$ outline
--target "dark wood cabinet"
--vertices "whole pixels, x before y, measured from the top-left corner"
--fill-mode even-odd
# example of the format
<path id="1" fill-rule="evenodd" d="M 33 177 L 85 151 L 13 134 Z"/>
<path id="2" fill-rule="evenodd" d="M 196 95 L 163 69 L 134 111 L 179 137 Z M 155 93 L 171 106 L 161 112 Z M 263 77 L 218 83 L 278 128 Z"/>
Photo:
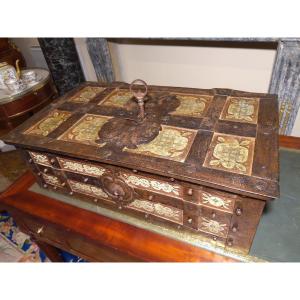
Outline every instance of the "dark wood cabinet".
<path id="1" fill-rule="evenodd" d="M 0 99 L 0 128 L 11 129 L 16 127 L 32 116 L 40 110 L 49 104 L 55 99 L 57 98 L 57 91 L 52 80 L 49 72 L 45 70 L 42 71 L 49 73 L 41 82 L 23 92 L 10 96 L 5 99 Z"/>

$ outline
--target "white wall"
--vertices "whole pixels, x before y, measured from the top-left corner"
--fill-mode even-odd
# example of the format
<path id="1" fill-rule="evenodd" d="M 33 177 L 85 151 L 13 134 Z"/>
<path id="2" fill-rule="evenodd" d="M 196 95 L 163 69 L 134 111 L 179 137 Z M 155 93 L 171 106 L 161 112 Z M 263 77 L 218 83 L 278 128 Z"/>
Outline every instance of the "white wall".
<path id="1" fill-rule="evenodd" d="M 294 136 L 300 137 L 300 109 L 297 114 L 297 115 L 293 129 L 291 135 Z"/>
<path id="2" fill-rule="evenodd" d="M 13 43 L 19 48 L 23 55 L 26 62 L 28 68 L 33 67 L 40 68 L 44 68 L 48 69 L 48 67 L 45 59 L 41 49 L 37 38 L 12 38 Z"/>
<path id="3" fill-rule="evenodd" d="M 115 72 L 118 80 L 129 82 L 137 78 L 145 79 L 149 84 L 167 85 L 208 88 L 223 87 L 255 92 L 267 92 L 271 75 L 276 50 L 232 48 L 206 47 L 182 46 L 142 45 L 124 44 L 110 43 L 110 47 L 113 59 Z"/>

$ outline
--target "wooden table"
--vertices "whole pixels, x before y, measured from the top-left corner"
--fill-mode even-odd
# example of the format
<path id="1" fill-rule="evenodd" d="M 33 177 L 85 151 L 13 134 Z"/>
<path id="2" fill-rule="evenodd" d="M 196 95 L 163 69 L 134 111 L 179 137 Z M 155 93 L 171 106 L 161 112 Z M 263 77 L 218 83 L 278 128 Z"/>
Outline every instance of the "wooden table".
<path id="1" fill-rule="evenodd" d="M 108 217 L 58 201 L 46 196 L 36 193 L 29 189 L 35 181 L 31 173 L 27 172 L 0 195 L 0 209 L 5 209 L 13 216 L 22 230 L 32 236 L 52 261 L 62 261 L 57 248 L 65 250 L 90 261 L 98 261 L 117 262 L 124 261 L 187 262 L 232 262 L 237 260 L 213 251 L 176 240 Z M 300 149 L 300 138 L 281 136 L 279 146 L 296 149 Z"/>

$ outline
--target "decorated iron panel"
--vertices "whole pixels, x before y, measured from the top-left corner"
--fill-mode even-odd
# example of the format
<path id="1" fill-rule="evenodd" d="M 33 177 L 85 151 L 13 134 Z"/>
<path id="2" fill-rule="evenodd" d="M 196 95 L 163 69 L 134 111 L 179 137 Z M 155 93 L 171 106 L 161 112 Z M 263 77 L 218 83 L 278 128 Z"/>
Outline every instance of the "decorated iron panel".
<path id="1" fill-rule="evenodd" d="M 97 146 L 101 147 L 104 144 L 97 144 L 96 141 L 98 138 L 98 132 L 101 128 L 111 117 L 88 114 L 79 120 L 70 128 L 62 135 L 57 139 L 71 142 Z"/>
<path id="2" fill-rule="evenodd" d="M 86 83 L 54 103 L 46 109 L 34 115 L 31 120 L 23 124 L 4 139 L 8 143 L 29 149 L 34 149 L 38 152 L 59 153 L 66 156 L 125 167 L 189 182 L 265 200 L 278 196 L 278 109 L 277 99 L 274 95 L 244 92 L 226 89 L 213 89 L 209 90 L 184 88 L 149 86 L 145 107 L 144 120 L 139 120 L 139 110 L 137 102 L 126 83 L 115 83 L 110 85 Z M 204 200 L 221 206 L 219 199 L 206 196 Z"/>
<path id="3" fill-rule="evenodd" d="M 184 162 L 189 152 L 197 132 L 194 130 L 190 130 L 182 128 L 162 125 L 162 129 L 159 133 L 157 137 L 150 142 L 145 144 L 141 144 L 137 146 L 137 149 L 132 149 L 124 148 L 123 151 L 149 156 L 159 157 L 180 162 Z"/>
<path id="4" fill-rule="evenodd" d="M 122 176 L 124 177 L 127 184 L 133 187 L 135 187 L 162 194 L 173 197 L 177 198 L 182 199 L 183 195 L 183 189 L 181 185 L 169 183 L 165 181 L 156 180 L 150 177 L 144 177 L 144 176 L 128 174 L 124 172 L 122 172 Z"/>
<path id="5" fill-rule="evenodd" d="M 68 183 L 72 191 L 79 193 L 84 194 L 97 198 L 108 198 L 108 196 L 100 187 L 96 187 L 96 186 L 80 182 L 68 179 Z"/>
<path id="6" fill-rule="evenodd" d="M 42 176 L 46 184 L 49 184 L 55 186 L 62 187 L 63 185 L 59 178 L 58 177 L 51 174 L 48 174 L 42 173 Z"/>
<path id="7" fill-rule="evenodd" d="M 89 87 L 90 86 L 83 88 L 83 89 L 67 100 L 70 102 L 79 103 L 87 103 L 93 99 L 99 94 L 105 90 L 105 88 L 101 87 Z"/>
<path id="8" fill-rule="evenodd" d="M 219 119 L 237 122 L 241 122 L 250 123 L 256 124 L 258 119 L 259 99 L 257 98 L 235 97 L 228 97 L 221 114 L 221 118 Z"/>
<path id="9" fill-rule="evenodd" d="M 49 113 L 49 114 L 33 126 L 26 130 L 25 133 L 26 134 L 41 136 L 46 136 L 57 128 L 70 117 L 72 113 L 70 112 L 58 110 L 54 110 L 50 112 Z"/>
<path id="10" fill-rule="evenodd" d="M 129 101 L 133 96 L 133 95 L 130 91 L 126 90 L 121 90 L 117 89 L 111 93 L 103 100 L 99 103 L 99 105 L 116 107 L 119 108 L 125 108 L 127 105 Z"/>
<path id="11" fill-rule="evenodd" d="M 49 159 L 47 155 L 40 153 L 29 151 L 28 152 L 30 155 L 33 161 L 37 164 L 47 166 L 51 166 L 50 160 Z"/>
<path id="12" fill-rule="evenodd" d="M 183 211 L 175 207 L 170 206 L 156 202 L 153 202 L 145 200 L 141 200 L 137 199 L 130 203 L 127 207 L 128 208 L 136 210 L 150 214 L 160 218 L 168 220 L 172 222 L 177 223 L 182 225 L 183 223 Z"/>
<path id="13" fill-rule="evenodd" d="M 57 157 L 57 159 L 62 169 L 63 170 L 78 173 L 85 175 L 96 177 L 101 177 L 99 176 L 103 175 L 106 170 L 104 168 L 94 164 L 90 164 L 65 158 Z"/>
<path id="14" fill-rule="evenodd" d="M 228 233 L 229 228 L 229 224 L 225 222 L 222 223 L 222 222 L 204 217 L 200 216 L 202 217 L 199 217 L 199 230 L 207 233 L 222 237 L 226 237 Z"/>
<path id="15" fill-rule="evenodd" d="M 255 140 L 254 138 L 237 136 L 220 134 L 214 134 L 213 138 L 206 156 L 204 164 L 205 167 L 217 169 L 222 170 L 228 172 L 251 175 L 253 159 Z"/>
<path id="16" fill-rule="evenodd" d="M 199 118 L 204 116 L 213 98 L 212 96 L 203 95 L 191 94 L 186 94 L 174 93 L 175 96 L 179 99 L 180 103 L 180 104 L 176 109 L 175 111 L 170 113 L 172 115 L 184 116 L 191 117 L 195 117 Z"/>
<path id="17" fill-rule="evenodd" d="M 232 212 L 234 207 L 235 201 L 236 200 L 231 199 L 228 197 L 222 196 L 214 192 L 209 192 L 203 191 L 202 193 L 201 191 L 199 203 L 204 206 L 210 207 L 210 208 L 224 211 L 228 212 Z"/>

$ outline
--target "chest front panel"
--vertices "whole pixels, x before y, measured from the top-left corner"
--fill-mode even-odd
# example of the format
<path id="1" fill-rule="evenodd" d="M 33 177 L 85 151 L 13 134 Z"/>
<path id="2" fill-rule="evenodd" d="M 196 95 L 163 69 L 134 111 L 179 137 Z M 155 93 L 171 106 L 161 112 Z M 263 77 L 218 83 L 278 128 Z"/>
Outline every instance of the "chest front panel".
<path id="1" fill-rule="evenodd" d="M 263 201 L 245 198 L 232 194 L 176 180 L 133 170 L 76 159 L 47 153 L 27 150 L 23 154 L 30 167 L 36 175 L 39 183 L 44 187 L 70 195 L 77 196 L 98 206 L 103 206 L 142 218 L 150 222 L 159 223 L 182 230 L 197 232 L 201 238 L 205 238 L 211 243 L 245 253 L 249 250 L 264 203 Z M 254 200 L 260 208 L 255 211 L 250 211 L 249 204 Z M 249 224 L 253 225 L 249 231 Z"/>

